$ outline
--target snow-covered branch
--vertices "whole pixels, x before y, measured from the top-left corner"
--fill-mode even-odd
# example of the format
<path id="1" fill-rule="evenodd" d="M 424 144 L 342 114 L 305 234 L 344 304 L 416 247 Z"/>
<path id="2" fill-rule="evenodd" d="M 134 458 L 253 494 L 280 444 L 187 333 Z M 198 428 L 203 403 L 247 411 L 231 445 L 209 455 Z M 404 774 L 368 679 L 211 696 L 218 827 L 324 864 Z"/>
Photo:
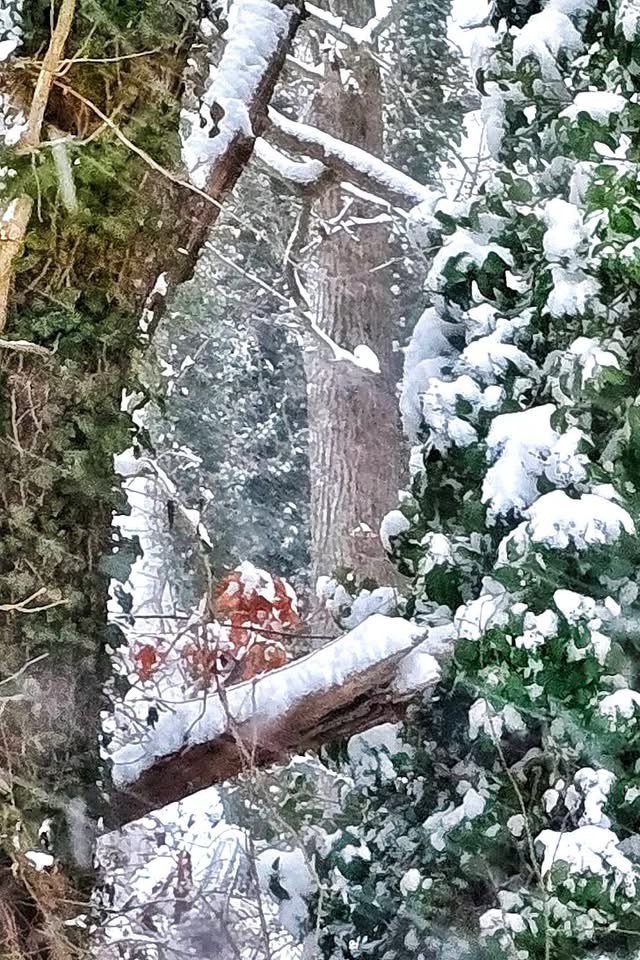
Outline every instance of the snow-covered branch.
<path id="1" fill-rule="evenodd" d="M 333 179 L 330 171 L 321 161 L 312 159 L 299 161 L 290 158 L 262 138 L 258 138 L 255 145 L 255 157 L 272 173 L 292 186 L 303 191 L 317 187 L 323 182 Z"/>
<path id="2" fill-rule="evenodd" d="M 124 739 L 113 747 L 113 779 L 118 791 L 113 798 L 115 814 L 122 823 L 233 776 L 250 767 L 268 765 L 295 753 L 302 753 L 401 716 L 407 703 L 421 691 L 434 687 L 440 676 L 439 661 L 449 654 L 452 626 L 425 629 L 400 619 L 375 614 L 350 632 L 311 654 L 248 682 L 232 686 L 218 694 L 211 691 L 169 705 L 142 742 Z"/>
<path id="3" fill-rule="evenodd" d="M 266 124 L 266 109 L 301 19 L 301 3 L 294 1 L 282 5 L 272 0 L 235 0 L 230 11 L 225 50 L 217 68 L 212 68 L 208 84 L 197 110 L 183 111 L 183 118 L 189 131 L 183 142 L 183 154 L 193 183 L 198 187 L 214 193 L 226 187 L 226 178 L 234 175 L 234 168 L 226 169 L 225 157 L 246 160 L 251 154 L 255 140 Z"/>
<path id="4" fill-rule="evenodd" d="M 382 197 L 389 202 L 403 208 L 412 207 L 428 199 L 433 199 L 433 192 L 427 187 L 366 151 L 331 136 L 315 127 L 291 120 L 271 108 L 269 108 L 270 136 L 278 145 L 292 152 L 320 161 L 341 179 L 346 180 L 367 191 Z"/>
<path id="5" fill-rule="evenodd" d="M 362 27 L 357 27 L 350 24 L 342 17 L 338 16 L 311 3 L 305 5 L 308 14 L 321 25 L 331 35 L 342 42 L 359 46 L 371 45 L 397 15 L 403 5 L 401 2 L 396 4 L 383 16 L 374 16 Z"/>

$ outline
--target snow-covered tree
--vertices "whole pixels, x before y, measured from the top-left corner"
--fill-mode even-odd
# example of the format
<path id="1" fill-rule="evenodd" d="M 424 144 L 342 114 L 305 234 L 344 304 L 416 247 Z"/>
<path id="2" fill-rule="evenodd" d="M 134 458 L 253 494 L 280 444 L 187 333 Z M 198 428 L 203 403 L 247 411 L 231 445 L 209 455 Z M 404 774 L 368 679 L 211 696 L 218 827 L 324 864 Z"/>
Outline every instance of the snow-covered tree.
<path id="1" fill-rule="evenodd" d="M 404 400 L 416 410 L 411 489 L 384 525 L 392 554 L 413 585 L 407 614 L 423 625 L 447 617 L 454 650 L 438 698 L 410 713 L 407 725 L 350 745 L 351 754 L 370 756 L 369 765 L 355 765 L 356 780 L 322 852 L 332 903 L 322 902 L 325 957 L 503 957 L 538 960 L 633 957 L 638 950 L 640 858 L 638 635 L 638 492 L 637 335 L 639 190 L 637 85 L 640 13 L 635 4 L 571 0 L 496 5 L 475 38 L 473 59 L 496 170 L 465 210 L 428 222 L 432 237 L 438 228 L 442 243 L 424 284 L 431 303 L 418 325 L 408 355 Z"/>
<path id="2" fill-rule="evenodd" d="M 247 164 L 300 17 L 300 6 L 252 0 L 237 3 L 218 72 L 198 93 L 202 114 L 190 113 L 183 98 L 183 75 L 193 45 L 201 46 L 200 4 L 128 0 L 36 0 L 5 3 L 0 11 L 0 334 L 0 619 L 0 655 L 3 687 L 0 750 L 0 947 L 12 956 L 63 953 L 73 929 L 61 926 L 76 896 L 59 870 L 55 880 L 31 875 L 27 851 L 36 847 L 42 823 L 56 823 L 55 851 L 73 856 L 73 837 L 63 842 L 72 801 L 100 810 L 98 738 L 103 680 L 109 669 L 106 647 L 115 638 L 105 619 L 109 576 L 122 577 L 131 558 L 111 526 L 113 511 L 123 502 L 113 472 L 113 455 L 128 446 L 133 426 L 122 408 L 123 389 L 135 389 L 134 359 L 147 343 L 168 292 L 190 273 L 222 203 Z M 184 156 L 180 157 L 180 116 L 185 107 Z M 77 868 L 91 868 L 90 855 Z"/>

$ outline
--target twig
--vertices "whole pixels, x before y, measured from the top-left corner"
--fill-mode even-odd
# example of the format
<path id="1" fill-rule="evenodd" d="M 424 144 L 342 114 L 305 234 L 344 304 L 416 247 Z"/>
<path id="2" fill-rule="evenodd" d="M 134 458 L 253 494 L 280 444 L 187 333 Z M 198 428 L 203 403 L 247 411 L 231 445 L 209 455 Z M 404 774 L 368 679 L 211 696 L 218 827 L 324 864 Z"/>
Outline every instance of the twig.
<path id="1" fill-rule="evenodd" d="M 40 141 L 43 120 L 51 89 L 70 30 L 75 10 L 75 0 L 62 0 L 62 4 L 35 87 L 25 131 L 20 140 L 19 147 L 34 148 Z M 33 204 L 30 196 L 23 194 L 12 201 L 5 210 L 0 221 L 0 332 L 4 327 L 6 322 L 10 290 L 14 272 L 13 268 L 14 262 L 19 253 L 27 231 Z"/>
<path id="2" fill-rule="evenodd" d="M 64 47 L 70 31 L 75 11 L 75 0 L 63 0 L 48 49 L 43 61 L 34 92 L 27 122 L 26 130 L 20 142 L 25 146 L 30 147 L 36 146 L 40 140 L 42 125 L 52 86 L 59 69 Z"/>
<path id="3" fill-rule="evenodd" d="M 87 106 L 115 135 L 126 147 L 139 157 L 153 170 L 175 184 L 194 193 L 221 211 L 224 205 L 207 193 L 188 181 L 173 173 L 153 158 L 144 150 L 128 138 L 116 124 L 92 101 L 69 85 L 59 80 L 53 80 L 54 84 Z"/>
<path id="4" fill-rule="evenodd" d="M 52 355 L 53 351 L 43 346 L 39 345 L 23 340 L 7 340 L 0 337 L 0 350 L 11 350 L 16 352 L 36 354 L 43 356 L 48 356 Z"/>
<path id="5" fill-rule="evenodd" d="M 49 657 L 49 653 L 44 653 L 25 663 L 21 668 L 11 675 L 1 680 L 0 681 L 0 687 L 12 681 L 17 679 L 21 676 L 31 667 Z"/>

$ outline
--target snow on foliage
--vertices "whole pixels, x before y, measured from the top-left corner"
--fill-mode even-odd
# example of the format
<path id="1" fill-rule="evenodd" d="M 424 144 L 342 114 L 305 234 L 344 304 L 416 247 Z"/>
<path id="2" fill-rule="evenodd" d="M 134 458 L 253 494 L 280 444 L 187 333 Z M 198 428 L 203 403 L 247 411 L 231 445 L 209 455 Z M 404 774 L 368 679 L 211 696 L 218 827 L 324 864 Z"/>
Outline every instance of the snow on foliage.
<path id="1" fill-rule="evenodd" d="M 586 91 L 576 94 L 571 105 L 563 110 L 558 116 L 576 120 L 580 113 L 585 113 L 593 119 L 599 122 L 607 122 L 613 114 L 620 113 L 626 106 L 628 101 L 622 96 L 613 92 Z"/>
<path id="2" fill-rule="evenodd" d="M 636 0 L 620 0 L 618 5 L 616 21 L 627 41 L 632 42 L 637 39 L 640 23 L 640 3 Z"/>
<path id="3" fill-rule="evenodd" d="M 410 486 L 401 498 L 401 529 L 390 554 L 412 586 L 402 610 L 416 620 L 443 615 L 443 631 L 456 639 L 436 695 L 414 710 L 399 735 L 412 752 L 380 743 L 370 777 L 347 793 L 348 834 L 366 842 L 373 861 L 343 878 L 325 941 L 325 957 L 374 956 L 503 956 L 509 960 L 543 957 L 635 957 L 640 836 L 640 694 L 637 690 L 638 518 L 640 419 L 636 394 L 639 195 L 630 144 L 637 142 L 638 5 L 635 1 L 549 0 L 538 3 L 458 4 L 469 25 L 479 29 L 474 66 L 495 167 L 463 210 L 424 217 L 426 241 L 436 251 L 425 279 L 425 307 L 406 353 L 400 406 L 411 449 Z M 324 862 L 332 878 L 340 862 L 330 853 Z M 345 842 L 341 826 L 331 848 Z"/>
<path id="4" fill-rule="evenodd" d="M 570 545 L 579 550 L 585 550 L 596 544 L 608 544 L 617 540 L 623 532 L 635 534 L 635 526 L 628 512 L 618 505 L 600 496 L 593 494 L 584 494 L 578 499 L 571 498 L 562 491 L 553 491 L 539 498 L 527 511 L 528 521 L 514 532 L 514 541 L 519 540 L 522 533 L 533 543 L 545 544 L 554 549 L 564 549 Z"/>
<path id="5" fill-rule="evenodd" d="M 552 6 L 548 6 L 541 12 L 530 17 L 526 24 L 519 32 L 513 41 L 513 61 L 517 67 L 525 58 L 532 57 L 538 62 L 543 77 L 552 81 L 559 77 L 558 60 L 561 54 L 573 57 L 580 52 L 583 46 L 582 37 L 568 16 Z"/>

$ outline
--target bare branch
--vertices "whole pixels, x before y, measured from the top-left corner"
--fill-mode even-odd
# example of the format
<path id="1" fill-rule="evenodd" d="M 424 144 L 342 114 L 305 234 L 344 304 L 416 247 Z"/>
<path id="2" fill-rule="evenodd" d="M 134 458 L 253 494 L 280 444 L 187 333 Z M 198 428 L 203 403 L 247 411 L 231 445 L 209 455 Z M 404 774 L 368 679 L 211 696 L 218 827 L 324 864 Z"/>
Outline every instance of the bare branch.
<path id="1" fill-rule="evenodd" d="M 40 140 L 43 120 L 53 82 L 56 75 L 73 20 L 75 9 L 75 0 L 63 0 L 36 84 L 25 130 L 21 137 L 19 147 L 28 149 L 36 146 Z M 32 199 L 27 195 L 21 195 L 10 202 L 0 218 L 0 331 L 5 327 L 15 259 L 19 256 L 27 231 L 32 209 Z"/>
<path id="2" fill-rule="evenodd" d="M 45 55 L 35 88 L 25 131 L 21 139 L 21 145 L 27 147 L 35 147 L 40 140 L 43 120 L 54 79 L 59 70 L 63 52 L 71 27 L 75 11 L 75 0 L 62 0 L 55 28 L 52 34 L 49 46 Z"/>

